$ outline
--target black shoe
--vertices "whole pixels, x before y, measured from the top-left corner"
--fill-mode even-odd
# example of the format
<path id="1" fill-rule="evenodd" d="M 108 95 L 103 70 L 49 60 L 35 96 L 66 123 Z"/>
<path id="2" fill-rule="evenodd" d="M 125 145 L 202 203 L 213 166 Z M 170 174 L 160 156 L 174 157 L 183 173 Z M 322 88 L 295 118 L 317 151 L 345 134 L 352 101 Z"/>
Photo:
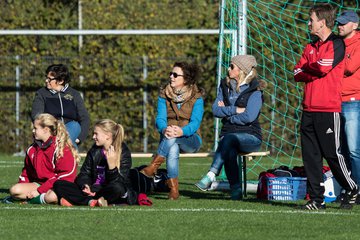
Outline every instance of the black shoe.
<path id="1" fill-rule="evenodd" d="M 360 203 L 360 195 L 358 194 L 357 198 L 355 202 L 355 203 L 359 205 Z"/>
<path id="2" fill-rule="evenodd" d="M 342 200 L 340 206 L 341 209 L 352 209 L 352 208 L 355 203 L 357 199 L 358 193 L 359 190 L 357 186 L 355 186 L 357 187 L 350 191 L 346 191 L 346 192 L 343 199 Z"/>
<path id="3" fill-rule="evenodd" d="M 317 210 L 325 210 L 326 208 L 325 202 L 320 203 L 312 200 L 308 201 L 305 205 L 300 206 L 300 209 L 304 210 L 308 210 L 312 211 Z"/>
<path id="4" fill-rule="evenodd" d="M 343 201 L 345 194 L 345 192 L 340 193 L 338 196 L 337 196 L 335 201 L 333 202 L 336 203 L 341 203 Z"/>
<path id="5" fill-rule="evenodd" d="M 3 203 L 8 204 L 13 204 L 14 203 L 14 199 L 10 196 L 8 196 L 4 198 L 0 201 Z"/>
<path id="6" fill-rule="evenodd" d="M 127 202 L 129 205 L 133 205 L 137 204 L 138 199 L 138 195 L 137 192 L 133 191 L 135 190 L 129 189 L 128 188 L 127 195 Z"/>

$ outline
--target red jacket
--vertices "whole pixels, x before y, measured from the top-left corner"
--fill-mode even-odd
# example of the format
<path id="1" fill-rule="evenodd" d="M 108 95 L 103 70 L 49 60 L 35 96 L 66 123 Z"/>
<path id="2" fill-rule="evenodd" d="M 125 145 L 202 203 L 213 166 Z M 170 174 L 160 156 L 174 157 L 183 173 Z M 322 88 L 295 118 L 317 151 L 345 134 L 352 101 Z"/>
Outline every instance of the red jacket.
<path id="1" fill-rule="evenodd" d="M 339 37 L 332 33 L 325 41 L 318 40 L 307 45 L 299 61 L 295 66 L 294 71 L 294 77 L 296 82 L 305 82 L 303 102 L 303 110 L 311 112 L 341 112 L 341 84 L 344 68 L 344 62 L 345 46 L 343 40 Z"/>
<path id="2" fill-rule="evenodd" d="M 356 35 L 349 39 L 344 40 L 346 47 L 346 52 L 344 62 L 345 60 L 345 66 L 344 77 L 342 83 L 342 101 L 349 101 L 360 100 L 360 42 L 360 32 L 357 31 Z"/>
<path id="3" fill-rule="evenodd" d="M 77 164 L 69 148 L 65 146 L 64 152 L 64 156 L 56 160 L 55 151 L 55 147 L 56 137 L 50 137 L 48 141 L 42 144 L 40 144 L 36 141 L 27 149 L 27 153 L 25 159 L 25 163 L 21 174 L 19 177 L 19 183 L 24 183 L 35 182 L 41 184 L 36 190 L 41 194 L 46 192 L 53 187 L 54 182 L 60 179 L 69 181 L 74 182 L 76 176 Z"/>

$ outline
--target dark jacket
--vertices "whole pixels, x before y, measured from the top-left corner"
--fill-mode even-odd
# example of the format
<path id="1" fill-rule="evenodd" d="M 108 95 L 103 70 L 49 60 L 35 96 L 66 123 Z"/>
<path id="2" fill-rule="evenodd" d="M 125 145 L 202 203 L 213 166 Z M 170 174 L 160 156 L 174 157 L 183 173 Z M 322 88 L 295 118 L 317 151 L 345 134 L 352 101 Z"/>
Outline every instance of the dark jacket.
<path id="1" fill-rule="evenodd" d="M 232 123 L 226 117 L 222 119 L 222 123 L 221 136 L 231 133 L 243 132 L 251 134 L 262 140 L 261 128 L 258 120 L 259 114 L 254 121 L 244 125 L 240 125 Z M 247 103 L 249 98 L 254 92 L 259 90 L 259 83 L 256 78 L 249 83 L 249 87 L 245 90 L 241 92 L 234 105 L 241 108 L 247 108 Z M 230 89 L 226 83 L 226 78 L 221 81 L 220 87 L 222 88 L 223 98 L 225 106 L 229 106 L 230 104 L 228 93 Z"/>
<path id="2" fill-rule="evenodd" d="M 99 147 L 94 144 L 88 152 L 85 160 L 75 181 L 82 190 L 85 184 L 90 186 L 92 192 L 97 192 L 101 187 L 100 185 L 96 184 L 96 182 L 98 175 L 98 167 L 104 167 L 105 171 L 105 178 L 106 182 L 104 184 L 117 182 L 120 184 L 124 184 L 127 189 L 132 189 L 131 184 L 129 178 L 129 171 L 132 165 L 131 153 L 129 149 L 125 143 L 122 144 L 122 151 L 120 161 L 120 172 L 117 167 L 111 170 L 108 169 L 107 161 L 102 151 L 102 147 Z"/>
<path id="3" fill-rule="evenodd" d="M 82 129 L 78 138 L 82 143 L 87 138 L 90 122 L 89 115 L 85 107 L 84 102 L 79 92 L 67 85 L 66 85 L 62 91 L 58 92 L 50 90 L 45 87 L 42 88 L 37 91 L 33 102 L 31 116 L 33 122 L 37 114 L 48 113 L 61 120 L 65 123 L 72 121 L 78 121 Z"/>

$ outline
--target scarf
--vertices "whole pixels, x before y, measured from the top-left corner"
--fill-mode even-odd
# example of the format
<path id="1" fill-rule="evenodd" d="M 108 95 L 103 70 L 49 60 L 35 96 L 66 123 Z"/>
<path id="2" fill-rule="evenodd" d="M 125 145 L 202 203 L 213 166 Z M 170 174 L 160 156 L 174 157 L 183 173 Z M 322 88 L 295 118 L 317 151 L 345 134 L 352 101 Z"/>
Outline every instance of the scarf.
<path id="1" fill-rule="evenodd" d="M 185 86 L 182 88 L 178 90 L 173 89 L 170 85 L 171 84 L 167 84 L 167 85 L 165 88 L 165 95 L 169 98 L 175 103 L 182 103 L 188 100 L 192 95 L 195 88 L 194 86 Z"/>

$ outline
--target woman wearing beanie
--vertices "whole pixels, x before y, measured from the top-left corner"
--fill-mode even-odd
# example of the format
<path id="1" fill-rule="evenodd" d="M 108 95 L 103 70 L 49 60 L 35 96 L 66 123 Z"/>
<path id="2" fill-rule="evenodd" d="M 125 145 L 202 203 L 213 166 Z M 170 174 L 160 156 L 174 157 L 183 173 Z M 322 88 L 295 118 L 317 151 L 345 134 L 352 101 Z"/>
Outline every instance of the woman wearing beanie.
<path id="1" fill-rule="evenodd" d="M 196 83 L 199 71 L 197 66 L 183 62 L 175 62 L 169 76 L 169 81 L 164 87 L 160 88 L 160 95 L 158 99 L 156 126 L 160 134 L 160 142 L 157 153 L 154 157 L 150 165 L 141 170 L 143 174 L 149 177 L 153 177 L 160 166 L 166 159 L 166 164 L 168 175 L 167 185 L 170 187 L 169 200 L 175 200 L 179 197 L 178 184 L 178 173 L 179 155 L 180 151 L 190 153 L 197 152 L 200 148 L 202 142 L 199 129 L 202 119 L 204 111 L 204 103 L 203 99 L 204 91 L 198 87 Z"/>
<path id="2" fill-rule="evenodd" d="M 217 97 L 212 107 L 215 117 L 222 118 L 222 126 L 219 144 L 214 156 L 209 172 L 195 185 L 200 189 L 204 191 L 208 190 L 212 183 L 216 180 L 215 176 L 219 175 L 221 169 L 224 164 L 225 170 L 231 189 L 231 200 L 239 200 L 241 196 L 239 173 L 239 169 L 237 163 L 237 155 L 241 152 L 251 152 L 260 150 L 262 138 L 260 125 L 258 119 L 263 102 L 263 95 L 261 90 L 267 86 L 265 82 L 257 79 L 258 76 L 255 68 L 257 65 L 256 59 L 250 55 L 238 55 L 231 58 L 231 63 L 228 69 L 228 77 L 222 80 L 218 92 Z"/>

